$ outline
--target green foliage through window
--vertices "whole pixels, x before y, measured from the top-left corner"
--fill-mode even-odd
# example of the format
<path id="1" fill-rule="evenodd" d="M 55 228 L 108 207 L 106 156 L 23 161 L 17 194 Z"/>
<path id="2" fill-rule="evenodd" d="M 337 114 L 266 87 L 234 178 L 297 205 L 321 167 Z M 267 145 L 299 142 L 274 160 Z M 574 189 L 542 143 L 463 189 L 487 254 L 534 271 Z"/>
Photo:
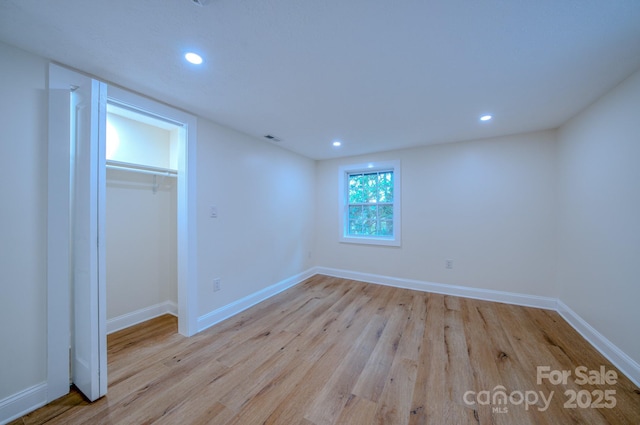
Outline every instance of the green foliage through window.
<path id="1" fill-rule="evenodd" d="M 347 231 L 349 235 L 358 236 L 393 236 L 393 212 L 394 192 L 393 171 L 381 171 L 377 172 L 348 174 L 348 222 Z"/>

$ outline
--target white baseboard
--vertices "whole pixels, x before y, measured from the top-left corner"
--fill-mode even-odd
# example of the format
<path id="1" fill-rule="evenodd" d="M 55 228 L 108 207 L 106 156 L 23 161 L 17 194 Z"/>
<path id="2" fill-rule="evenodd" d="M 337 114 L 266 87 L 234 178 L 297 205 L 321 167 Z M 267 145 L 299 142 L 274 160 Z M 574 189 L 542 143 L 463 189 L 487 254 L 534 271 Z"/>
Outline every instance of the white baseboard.
<path id="1" fill-rule="evenodd" d="M 558 307 L 557 312 L 579 333 L 596 349 L 632 381 L 635 385 L 640 387 L 640 365 L 590 325 L 576 313 L 560 300 L 558 300 Z"/>
<path id="2" fill-rule="evenodd" d="M 444 284 L 379 275 L 322 267 L 315 267 L 316 273 L 337 277 L 390 286 L 421 291 L 490 301 L 553 310 L 557 310 L 557 299 L 554 298 L 500 291 Z"/>
<path id="3" fill-rule="evenodd" d="M 300 283 L 318 273 L 313 268 L 299 274 L 286 279 L 236 301 L 215 310 L 198 318 L 197 332 L 204 330 L 230 317 L 239 313 L 256 304 Z"/>
<path id="4" fill-rule="evenodd" d="M 177 316 L 178 313 L 177 304 L 171 301 L 166 301 L 164 302 L 107 320 L 107 334 L 115 332 L 143 322 L 165 314 L 170 314 Z"/>
<path id="5" fill-rule="evenodd" d="M 47 386 L 45 382 L 26 389 L 8 397 L 0 401 L 0 424 L 5 424 L 18 418 L 46 404 L 47 402 Z"/>

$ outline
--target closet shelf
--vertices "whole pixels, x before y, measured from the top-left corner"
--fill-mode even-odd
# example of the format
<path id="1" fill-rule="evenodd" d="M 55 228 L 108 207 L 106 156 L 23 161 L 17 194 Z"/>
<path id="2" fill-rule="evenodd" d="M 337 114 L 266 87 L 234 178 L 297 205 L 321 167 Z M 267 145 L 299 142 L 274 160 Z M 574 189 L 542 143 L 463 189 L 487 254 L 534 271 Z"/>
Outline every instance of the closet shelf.
<path id="1" fill-rule="evenodd" d="M 106 160 L 106 168 L 111 169 L 129 171 L 146 174 L 149 174 L 157 176 L 174 177 L 178 176 L 177 170 L 143 165 L 125 162 L 110 160 Z"/>

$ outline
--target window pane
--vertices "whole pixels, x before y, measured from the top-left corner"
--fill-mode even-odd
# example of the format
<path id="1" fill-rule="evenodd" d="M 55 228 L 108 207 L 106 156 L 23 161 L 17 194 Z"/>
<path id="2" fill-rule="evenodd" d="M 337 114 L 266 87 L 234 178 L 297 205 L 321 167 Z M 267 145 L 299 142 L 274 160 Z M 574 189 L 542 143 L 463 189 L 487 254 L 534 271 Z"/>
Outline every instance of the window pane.
<path id="1" fill-rule="evenodd" d="M 380 220 L 392 220 L 393 218 L 393 206 L 391 205 L 383 205 L 379 206 L 379 216 Z"/>
<path id="2" fill-rule="evenodd" d="M 377 234 L 377 225 L 378 221 L 377 216 L 377 206 L 368 206 L 363 208 L 363 214 L 364 218 L 363 227 L 363 233 L 367 235 L 373 236 Z"/>
<path id="3" fill-rule="evenodd" d="M 364 219 L 363 208 L 362 206 L 349 206 L 349 226 L 348 230 L 349 234 L 358 235 L 363 235 L 363 226 L 365 218 Z"/>
<path id="4" fill-rule="evenodd" d="M 393 202 L 393 172 L 385 172 L 378 175 L 378 191 L 379 195 L 378 202 Z"/>
<path id="5" fill-rule="evenodd" d="M 349 176 L 349 203 L 360 203 L 365 202 L 364 199 L 363 192 L 365 185 L 366 180 L 364 174 L 355 174 Z"/>
<path id="6" fill-rule="evenodd" d="M 355 220 L 350 220 L 349 223 L 348 234 L 353 235 L 362 235 L 362 225 L 360 224 Z"/>
<path id="7" fill-rule="evenodd" d="M 357 183 L 358 183 L 356 175 L 349 175 L 349 179 L 348 194 L 349 200 L 347 202 L 352 203 L 356 202 L 355 198 L 357 195 Z"/>
<path id="8" fill-rule="evenodd" d="M 380 230 L 379 235 L 382 236 L 393 236 L 393 221 L 391 220 L 382 220 L 380 223 Z"/>
<path id="9" fill-rule="evenodd" d="M 371 205 L 373 206 L 363 206 L 363 214 L 366 220 L 370 220 L 377 221 L 377 211 L 378 207 L 375 205 Z"/>
<path id="10" fill-rule="evenodd" d="M 364 189 L 365 193 L 364 194 L 365 202 L 372 203 L 376 203 L 378 196 L 377 191 L 377 187 L 378 173 L 373 173 L 365 175 L 366 180 Z"/>
<path id="11" fill-rule="evenodd" d="M 354 220 L 361 219 L 362 215 L 362 206 L 349 206 L 349 220 Z"/>

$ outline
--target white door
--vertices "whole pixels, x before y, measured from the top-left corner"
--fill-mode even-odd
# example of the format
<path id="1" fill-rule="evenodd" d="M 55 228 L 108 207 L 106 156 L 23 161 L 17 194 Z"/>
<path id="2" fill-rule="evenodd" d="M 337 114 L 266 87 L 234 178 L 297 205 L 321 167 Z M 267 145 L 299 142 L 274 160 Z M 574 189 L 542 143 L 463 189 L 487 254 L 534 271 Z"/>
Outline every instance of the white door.
<path id="1" fill-rule="evenodd" d="M 82 83 L 71 94 L 71 199 L 72 299 L 72 382 L 91 402 L 106 394 L 107 384 L 106 349 L 106 314 L 104 230 L 105 195 L 105 168 L 106 84 L 85 77 Z"/>

